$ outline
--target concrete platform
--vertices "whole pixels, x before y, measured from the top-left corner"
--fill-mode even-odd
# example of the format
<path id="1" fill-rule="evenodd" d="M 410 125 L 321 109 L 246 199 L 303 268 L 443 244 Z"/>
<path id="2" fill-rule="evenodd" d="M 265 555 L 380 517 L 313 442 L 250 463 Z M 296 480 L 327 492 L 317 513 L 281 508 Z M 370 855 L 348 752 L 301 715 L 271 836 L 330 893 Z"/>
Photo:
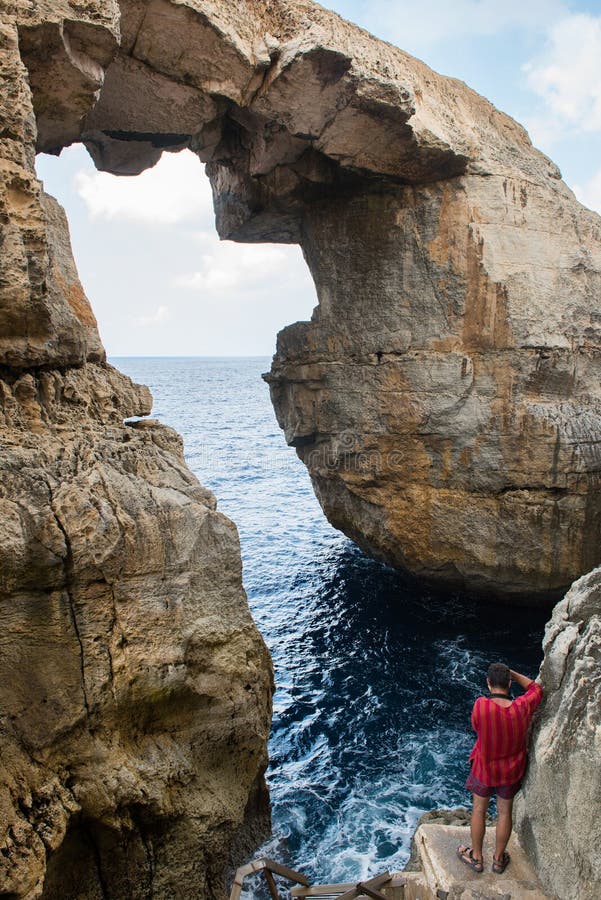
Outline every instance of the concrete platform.
<path id="1" fill-rule="evenodd" d="M 418 829 L 415 838 L 422 871 L 416 879 L 415 896 L 427 900 L 497 900 L 557 900 L 551 895 L 545 893 L 528 858 L 513 834 L 508 847 L 512 859 L 502 876 L 491 871 L 494 848 L 494 828 L 488 828 L 484 844 L 484 872 L 480 874 L 473 872 L 455 855 L 458 845 L 470 845 L 470 833 L 467 827 L 425 824 Z M 408 885 L 407 896 L 412 893 Z"/>

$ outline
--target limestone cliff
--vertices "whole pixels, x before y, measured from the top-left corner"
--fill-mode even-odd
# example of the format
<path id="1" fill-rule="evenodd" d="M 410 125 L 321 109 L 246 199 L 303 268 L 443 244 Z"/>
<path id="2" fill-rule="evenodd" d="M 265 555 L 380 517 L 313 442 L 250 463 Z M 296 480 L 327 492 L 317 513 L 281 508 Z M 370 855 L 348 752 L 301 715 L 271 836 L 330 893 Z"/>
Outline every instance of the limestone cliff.
<path id="1" fill-rule="evenodd" d="M 601 219 L 578 204 L 550 160 L 533 148 L 525 131 L 460 82 L 438 76 L 424 65 L 307 0 L 242 0 L 233 4 L 207 0 L 121 0 L 120 47 L 107 67 L 97 104 L 79 123 L 80 135 L 100 168 L 119 173 L 139 172 L 156 161 L 164 149 L 191 148 L 208 163 L 220 235 L 239 241 L 300 241 L 316 284 L 319 304 L 310 323 L 298 323 L 281 333 L 269 380 L 278 421 L 306 464 L 327 517 L 371 554 L 433 580 L 511 596 L 555 596 L 601 559 L 599 370 L 601 267 Z M 74 137 L 71 117 L 62 132 L 53 111 L 56 82 L 65 104 L 64 68 L 77 65 L 66 23 L 52 53 L 39 54 L 39 32 L 29 26 L 21 43 L 40 124 L 37 147 L 57 150 Z M 111 4 L 105 3 L 102 41 L 79 36 L 78 51 L 89 57 L 87 90 L 99 84 L 88 74 L 104 64 L 114 30 Z"/>
<path id="2" fill-rule="evenodd" d="M 181 440 L 172 430 L 151 420 L 123 422 L 151 411 L 151 395 L 107 364 L 92 313 L 74 267 L 65 217 L 57 202 L 43 195 L 34 173 L 35 118 L 23 54 L 59 60 L 50 84 L 54 101 L 36 109 L 45 141 L 65 141 L 78 133 L 82 113 L 93 104 L 106 62 L 118 43 L 118 9 L 108 4 L 34 4 L 1 2 L 0 67 L 0 202 L 2 251 L 0 269 L 0 896 L 14 898 L 224 898 L 226 868 L 264 835 L 270 818 L 264 780 L 272 678 L 269 655 L 251 617 L 242 585 L 240 549 L 235 525 L 216 510 L 215 498 L 197 482 L 185 465 Z"/>
<path id="3" fill-rule="evenodd" d="M 516 808 L 517 827 L 521 841 L 536 864 L 540 879 L 552 894 L 563 900 L 596 900 L 601 894 L 601 821 L 599 815 L 601 797 L 601 569 L 597 569 L 576 582 L 555 609 L 546 629 L 544 645 L 545 655 L 540 674 L 545 693 L 545 700 L 535 724 L 531 746 L 529 767 L 522 794 L 518 796 Z"/>

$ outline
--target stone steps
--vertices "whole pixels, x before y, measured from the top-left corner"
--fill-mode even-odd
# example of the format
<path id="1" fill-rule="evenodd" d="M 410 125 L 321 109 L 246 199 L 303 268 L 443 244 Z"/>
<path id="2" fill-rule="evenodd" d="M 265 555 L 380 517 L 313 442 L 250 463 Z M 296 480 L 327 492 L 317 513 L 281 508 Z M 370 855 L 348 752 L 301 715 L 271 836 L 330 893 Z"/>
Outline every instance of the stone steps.
<path id="1" fill-rule="evenodd" d="M 529 860 L 513 834 L 510 840 L 508 849 L 512 860 L 503 875 L 497 875 L 491 871 L 494 848 L 494 828 L 488 828 L 484 844 L 484 872 L 479 874 L 469 869 L 456 855 L 458 845 L 470 845 L 470 831 L 468 827 L 430 824 L 425 824 L 419 827 L 415 837 L 421 869 L 420 873 L 403 873 L 408 880 L 404 900 L 476 900 L 556 900 L 550 895 L 545 893 Z"/>

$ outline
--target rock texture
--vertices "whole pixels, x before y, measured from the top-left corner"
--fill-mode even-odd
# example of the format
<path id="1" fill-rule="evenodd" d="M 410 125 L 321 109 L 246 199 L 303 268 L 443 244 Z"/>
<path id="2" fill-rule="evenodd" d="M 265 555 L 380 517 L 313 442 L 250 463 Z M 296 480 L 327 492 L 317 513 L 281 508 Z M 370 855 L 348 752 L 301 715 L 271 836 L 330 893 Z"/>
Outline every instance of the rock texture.
<path id="1" fill-rule="evenodd" d="M 197 482 L 184 463 L 181 439 L 170 429 L 152 420 L 124 421 L 151 412 L 151 395 L 107 364 L 92 312 L 76 274 L 64 214 L 56 202 L 43 194 L 34 172 L 35 145 L 50 149 L 79 136 L 82 116 L 95 102 L 106 64 L 119 43 L 118 6 L 108 3 L 2 3 L 0 33 L 0 495 L 0 896 L 18 900 L 95 900 L 99 898 L 224 898 L 226 869 L 264 836 L 270 820 L 264 779 L 272 681 L 270 657 L 250 615 L 241 580 L 240 549 L 235 525 L 216 510 L 215 498 Z"/>
<path id="2" fill-rule="evenodd" d="M 551 161 L 533 148 L 525 131 L 461 83 L 438 76 L 422 64 L 307 0 L 225 3 L 214 0 L 121 0 L 121 45 L 107 71 L 97 104 L 80 123 L 81 136 L 99 167 L 118 173 L 138 172 L 156 161 L 163 149 L 192 148 L 209 167 L 220 235 L 235 240 L 301 242 L 320 300 L 310 323 L 299 323 L 281 333 L 269 380 L 278 421 L 306 464 L 327 517 L 371 554 L 432 580 L 530 600 L 556 595 L 601 559 L 599 496 L 601 225 L 599 217 L 579 205 Z M 38 108 L 47 108 L 48 70 L 66 63 L 39 55 L 31 41 L 24 48 Z M 54 123 L 41 120 L 39 148 L 57 141 Z M 100 65 L 106 43 L 87 52 Z M 114 32 L 107 3 L 106 42 Z"/>
<path id="3" fill-rule="evenodd" d="M 0 495 L 0 896 L 57 898 L 80 897 L 221 897 L 232 843 L 244 837 L 245 811 L 257 838 L 269 821 L 262 780 L 270 715 L 270 664 L 267 652 L 252 622 L 241 583 L 241 562 L 235 525 L 215 510 L 215 500 L 186 469 L 180 437 L 152 420 L 123 425 L 123 415 L 148 413 L 150 396 L 109 367 L 89 364 L 79 369 L 5 372 L 0 383 L 1 462 Z"/>
<path id="4" fill-rule="evenodd" d="M 462 827 L 469 827 L 471 820 L 471 809 L 460 807 L 451 809 L 441 808 L 427 811 L 420 816 L 415 827 L 410 846 L 410 856 L 403 870 L 404 873 L 411 872 L 417 872 L 421 870 L 418 845 L 416 839 L 419 830 L 422 825 L 438 825 Z M 488 811 L 486 817 L 486 828 L 494 827 L 494 820 Z"/>
<path id="5" fill-rule="evenodd" d="M 385 194 L 324 203 L 305 218 L 305 251 L 322 299 L 311 320 L 282 331 L 269 380 L 279 422 L 309 468 L 315 489 L 329 520 L 375 556 L 434 580 L 507 595 L 541 595 L 557 591 L 599 560 L 599 339 L 595 322 L 601 261 L 599 217 L 576 207 L 560 184 L 523 183 L 516 175 L 490 173 L 490 177 L 466 176 L 432 186 L 410 186 Z"/>
<path id="6" fill-rule="evenodd" d="M 545 690 L 545 699 L 534 726 L 527 777 L 516 807 L 516 822 L 521 841 L 536 864 L 540 879 L 549 891 L 562 900 L 596 900 L 601 894 L 601 822 L 598 812 L 601 807 L 601 584 L 601 569 L 597 569 L 576 582 L 555 609 L 546 629 L 544 645 L 545 655 L 539 678 Z"/>

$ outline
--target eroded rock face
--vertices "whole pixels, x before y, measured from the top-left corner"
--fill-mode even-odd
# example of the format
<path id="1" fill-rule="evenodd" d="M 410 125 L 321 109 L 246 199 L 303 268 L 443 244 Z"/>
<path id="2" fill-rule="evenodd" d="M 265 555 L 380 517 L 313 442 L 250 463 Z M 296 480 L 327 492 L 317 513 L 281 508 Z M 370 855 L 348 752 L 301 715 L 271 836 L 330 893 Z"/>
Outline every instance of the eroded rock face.
<path id="1" fill-rule="evenodd" d="M 17 369 L 43 365 L 82 364 L 86 359 L 101 361 L 106 357 L 97 332 L 95 319 L 81 288 L 71 256 L 63 211 L 51 198 L 44 199 L 34 169 L 35 122 L 26 71 L 20 58 L 17 29 L 7 16 L 1 25 L 0 55 L 2 63 L 1 98 L 2 136 L 0 140 L 2 163 L 0 170 L 0 214 L 2 226 L 2 253 L 0 257 L 0 365 Z"/>
<path id="2" fill-rule="evenodd" d="M 237 530 L 186 467 L 180 437 L 152 419 L 124 424 L 125 418 L 149 415 L 151 395 L 107 364 L 92 312 L 76 274 L 63 210 L 41 191 L 34 169 L 36 125 L 29 84 L 33 87 L 42 147 L 53 147 L 79 135 L 82 116 L 92 105 L 119 36 L 117 7 L 108 3 L 14 4 L 1 2 L 0 215 L 2 245 L 0 280 L 0 895 L 15 900 L 86 898 L 224 898 L 226 869 L 259 842 L 269 827 L 269 806 L 263 777 L 271 709 L 272 671 L 268 652 L 251 618 L 241 580 L 241 562 Z"/>
<path id="3" fill-rule="evenodd" d="M 534 726 L 529 766 L 523 790 L 518 796 L 516 807 L 516 823 L 522 843 L 536 863 L 540 878 L 548 889 L 561 900 L 595 900 L 601 891 L 601 824 L 598 813 L 601 803 L 601 779 L 599 763 L 601 759 L 601 569 L 597 569 L 576 582 L 555 609 L 546 629 L 544 645 L 545 655 L 540 674 L 546 696 Z"/>
<path id="4" fill-rule="evenodd" d="M 311 322 L 291 326 L 280 334 L 269 382 L 280 425 L 308 467 L 317 495 L 330 521 L 375 556 L 434 580 L 507 595 L 527 595 L 527 603 L 555 591 L 599 561 L 600 535 L 597 440 L 600 433 L 599 336 L 595 306 L 601 293 L 601 252 L 599 219 L 545 184 L 524 183 L 518 176 L 466 176 L 433 185 L 401 187 L 374 195 L 322 202 L 304 218 L 304 249 L 321 299 Z"/>
<path id="5" fill-rule="evenodd" d="M 270 664 L 267 652 L 252 622 L 242 587 L 240 555 L 235 526 L 215 509 L 215 500 L 186 469 L 180 438 L 167 427 L 145 420 L 135 426 L 122 425 L 124 415 L 149 413 L 150 396 L 109 367 L 88 364 L 82 368 L 3 377 L 1 383 L 2 454 L 0 540 L 2 766 L 0 891 L 21 897 L 58 897 L 84 896 L 146 897 L 151 889 L 159 896 L 221 897 L 231 843 L 242 826 L 250 795 L 257 797 L 248 821 L 258 835 L 268 816 L 261 784 L 270 716 Z"/>
<path id="6" fill-rule="evenodd" d="M 439 76 L 417 61 L 306 0 L 238 3 L 121 0 L 121 46 L 107 70 L 97 105 L 80 122 L 81 135 L 99 167 L 118 173 L 138 172 L 156 161 L 163 149 L 189 147 L 208 163 L 220 235 L 241 241 L 300 241 L 316 284 L 319 303 L 312 319 L 283 331 L 268 380 L 280 426 L 305 462 L 327 517 L 371 554 L 435 581 L 534 602 L 556 595 L 600 560 L 599 473 L 599 296 L 601 292 L 601 225 L 599 217 L 579 205 L 550 161 L 533 148 L 524 130 L 464 85 Z M 26 45 L 24 59 L 39 81 L 50 62 Z M 49 143 L 43 122 L 38 147 Z"/>
<path id="7" fill-rule="evenodd" d="M 0 490 L 0 712 L 0 893 L 16 897 L 148 897 L 222 897 L 231 846 L 247 821 L 258 837 L 269 821 L 262 781 L 270 716 L 270 660 L 249 613 L 241 581 L 240 551 L 235 526 L 216 510 L 215 499 L 186 469 L 180 438 L 170 429 L 150 420 L 123 426 L 123 416 L 150 412 L 150 395 L 107 365 L 86 364 L 83 368 L 4 374 L 0 383 L 2 439 Z"/>

